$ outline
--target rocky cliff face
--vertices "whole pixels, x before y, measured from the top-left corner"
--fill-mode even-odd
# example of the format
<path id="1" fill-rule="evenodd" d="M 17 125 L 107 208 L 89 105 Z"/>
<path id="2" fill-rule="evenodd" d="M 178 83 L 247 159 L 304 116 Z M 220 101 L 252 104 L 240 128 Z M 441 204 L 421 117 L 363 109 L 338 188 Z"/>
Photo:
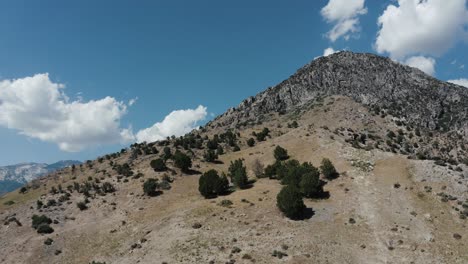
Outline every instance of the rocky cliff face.
<path id="1" fill-rule="evenodd" d="M 234 126 L 240 122 L 257 120 L 263 115 L 274 112 L 282 114 L 304 105 L 310 101 L 332 95 L 341 95 L 350 97 L 356 101 L 361 103 L 378 112 L 382 111 L 400 119 L 407 124 L 431 130 L 448 131 L 457 131 L 460 135 L 468 136 L 468 89 L 460 86 L 441 81 L 427 75 L 418 69 L 396 63 L 390 59 L 371 54 L 360 54 L 349 52 L 340 52 L 329 56 L 318 58 L 300 69 L 288 79 L 278 85 L 245 100 L 237 107 L 231 109 L 208 124 L 216 126 Z"/>

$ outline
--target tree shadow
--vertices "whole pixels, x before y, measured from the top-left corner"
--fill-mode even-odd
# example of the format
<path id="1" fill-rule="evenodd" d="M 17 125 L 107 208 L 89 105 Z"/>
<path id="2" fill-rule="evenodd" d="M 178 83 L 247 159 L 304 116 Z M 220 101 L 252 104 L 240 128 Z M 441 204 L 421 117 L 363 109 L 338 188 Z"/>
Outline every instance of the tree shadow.
<path id="1" fill-rule="evenodd" d="M 319 193 L 318 193 L 312 197 L 310 198 L 312 199 L 321 200 L 325 200 L 330 198 L 330 192 L 328 191 L 323 191 Z"/>
<path id="2" fill-rule="evenodd" d="M 211 163 L 216 164 L 224 164 L 224 162 L 220 160 L 214 160 L 216 161 L 212 161 Z"/>
<path id="3" fill-rule="evenodd" d="M 192 169 L 190 169 L 186 171 L 183 171 L 184 174 L 191 175 L 197 175 L 202 174 L 200 171 Z"/>
<path id="4" fill-rule="evenodd" d="M 159 190 L 155 191 L 150 194 L 147 195 L 150 197 L 155 197 L 159 196 L 163 194 L 163 191 Z"/>
<path id="5" fill-rule="evenodd" d="M 298 221 L 302 221 L 305 220 L 310 219 L 315 215 L 315 211 L 311 208 L 305 208 L 302 213 L 302 215 L 296 218 L 290 220 Z"/>

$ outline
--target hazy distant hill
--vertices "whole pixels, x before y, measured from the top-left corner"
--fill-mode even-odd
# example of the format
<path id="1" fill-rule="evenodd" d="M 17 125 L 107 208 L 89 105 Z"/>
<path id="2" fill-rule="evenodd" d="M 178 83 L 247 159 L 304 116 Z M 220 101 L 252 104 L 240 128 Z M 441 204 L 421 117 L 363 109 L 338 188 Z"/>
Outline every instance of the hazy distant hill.
<path id="1" fill-rule="evenodd" d="M 14 165 L 11 165 L 0 167 L 0 195 L 13 190 L 38 177 L 57 170 L 63 168 L 70 166 L 73 164 L 81 164 L 81 161 L 68 160 L 64 160 L 52 164 L 38 163 L 22 163 Z"/>

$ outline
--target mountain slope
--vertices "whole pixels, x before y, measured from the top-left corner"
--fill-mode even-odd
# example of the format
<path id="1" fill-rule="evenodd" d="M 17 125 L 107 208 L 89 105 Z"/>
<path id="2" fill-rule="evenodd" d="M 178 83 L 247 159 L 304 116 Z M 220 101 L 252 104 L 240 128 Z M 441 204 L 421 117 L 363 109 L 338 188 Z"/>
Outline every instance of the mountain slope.
<path id="1" fill-rule="evenodd" d="M 135 144 L 123 151 L 104 156 L 75 168 L 66 168 L 39 179 L 39 184 L 28 187 L 26 193 L 12 192 L 0 198 L 0 218 L 5 222 L 0 227 L 0 263 L 90 263 L 94 261 L 110 263 L 400 263 L 468 263 L 466 219 L 468 212 L 468 165 L 460 161 L 467 146 L 463 138 L 448 140 L 453 132 L 457 136 L 457 126 L 464 127 L 465 123 L 450 123 L 450 132 L 440 131 L 421 125 L 404 124 L 399 114 L 377 111 L 359 99 L 362 95 L 322 95 L 305 100 L 300 97 L 290 101 L 280 88 L 273 88 L 259 94 L 248 106 L 245 102 L 236 110 L 230 110 L 203 128 L 182 137 L 151 143 Z M 273 152 L 277 145 L 287 149 L 290 158 L 320 166 L 321 158 L 330 158 L 340 174 L 336 180 L 325 180 L 324 191 L 330 195 L 315 199 L 304 199 L 305 206 L 304 219 L 296 221 L 286 218 L 276 207 L 276 196 L 283 187 L 279 180 L 255 177 L 258 164 L 265 166 L 275 163 Z M 211 169 L 227 173 L 231 162 L 242 158 L 253 186 L 211 199 L 203 199 L 198 190 L 200 174 Z M 192 157 L 192 170 L 187 173 L 180 170 L 171 157 L 166 161 L 167 171 L 154 171 L 150 165 L 152 160 L 167 156 L 168 150 L 173 154 L 178 150 Z M 53 233 L 40 235 L 30 226 L 33 214 L 44 214 L 52 219 Z M 155 197 L 145 196 L 142 185 L 149 178 L 171 185 Z M 388 63 L 386 68 L 401 67 L 419 76 L 419 70 L 396 65 L 389 60 L 369 55 L 343 53 L 329 58 L 332 62 L 341 56 L 362 56 Z M 216 138 L 223 151 L 217 162 L 206 162 L 203 156 Z M 291 93 L 313 94 L 306 87 L 296 85 Z M 268 127 L 268 135 L 261 141 L 255 137 Z M 276 106 L 265 103 L 276 97 L 281 98 Z M 448 155 L 446 159 L 427 160 L 440 154 Z M 115 190 L 104 192 L 104 184 L 111 184 Z M 369 85 L 366 91 L 373 94 L 376 86 Z M 80 202 L 86 203 L 85 211 L 77 207 Z M 253 145 L 246 144 L 249 138 L 256 138 Z M 395 94 L 407 88 L 395 87 Z M 339 78 L 355 79 L 354 74 Z M 333 85 L 323 90 L 337 90 Z M 455 93 L 465 93 L 458 86 Z M 391 105 L 389 101 L 381 101 L 382 105 Z M 276 87 L 284 87 L 291 79 Z M 421 78 L 432 79 L 422 74 Z"/>
<path id="2" fill-rule="evenodd" d="M 60 169 L 73 165 L 82 164 L 78 161 L 67 160 L 65 161 L 60 161 L 52 164 L 38 163 L 23 163 L 19 164 L 0 167 L 0 195 L 7 192 L 11 191 L 39 177 Z"/>

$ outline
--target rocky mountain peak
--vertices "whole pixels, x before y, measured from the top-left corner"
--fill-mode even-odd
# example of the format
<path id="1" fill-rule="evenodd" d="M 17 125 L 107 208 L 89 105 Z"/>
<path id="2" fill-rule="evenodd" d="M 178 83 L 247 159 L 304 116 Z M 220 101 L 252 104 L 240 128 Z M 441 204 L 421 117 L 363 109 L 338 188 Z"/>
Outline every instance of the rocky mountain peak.
<path id="1" fill-rule="evenodd" d="M 457 85 L 438 80 L 424 73 L 418 69 L 403 65 L 388 58 L 366 53 L 355 53 L 347 51 L 342 51 L 326 57 L 321 57 L 302 67 L 294 74 L 279 84 L 241 102 L 239 106 L 231 109 L 208 124 L 216 126 L 234 126 L 242 122 L 257 121 L 265 114 L 274 113 L 284 114 L 306 104 L 310 101 L 329 96 L 336 95 L 346 96 L 372 109 L 384 110 L 411 125 L 432 130 L 455 131 L 468 137 L 468 89 Z"/>

